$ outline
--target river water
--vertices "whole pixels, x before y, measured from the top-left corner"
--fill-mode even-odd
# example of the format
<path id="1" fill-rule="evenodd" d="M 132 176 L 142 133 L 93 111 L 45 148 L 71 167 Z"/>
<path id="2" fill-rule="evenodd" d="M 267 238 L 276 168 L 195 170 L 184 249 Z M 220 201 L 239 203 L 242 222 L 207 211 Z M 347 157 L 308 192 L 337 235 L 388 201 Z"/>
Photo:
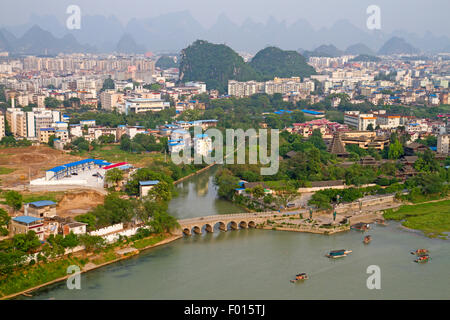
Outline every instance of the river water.
<path id="1" fill-rule="evenodd" d="M 397 223 L 390 222 L 388 226 L 374 226 L 367 234 L 371 234 L 373 239 L 367 246 L 362 243 L 363 233 L 352 231 L 329 236 L 303 233 L 253 229 L 222 232 L 185 237 L 169 244 L 148 250 L 138 256 L 83 274 L 81 280 L 81 290 L 68 290 L 64 282 L 47 287 L 33 293 L 33 299 L 336 299 L 450 299 L 450 246 L 448 241 L 427 238 L 419 233 L 406 230 Z M 216 189 L 213 183 L 213 174 L 216 168 L 187 180 L 177 186 L 178 196 L 170 202 L 169 211 L 179 218 L 184 218 L 205 215 L 243 212 L 242 208 L 217 198 Z M 381 289 L 368 289 L 366 282 L 370 275 L 366 272 L 369 265 L 377 265 L 380 269 Z M 411 250 L 424 247 L 430 250 L 432 260 L 425 264 L 413 263 L 414 256 L 410 254 Z M 323 255 L 334 249 L 349 249 L 353 251 L 348 257 L 331 261 Z M 310 279 L 301 283 L 292 284 L 289 280 L 302 271 L 310 274 Z"/>

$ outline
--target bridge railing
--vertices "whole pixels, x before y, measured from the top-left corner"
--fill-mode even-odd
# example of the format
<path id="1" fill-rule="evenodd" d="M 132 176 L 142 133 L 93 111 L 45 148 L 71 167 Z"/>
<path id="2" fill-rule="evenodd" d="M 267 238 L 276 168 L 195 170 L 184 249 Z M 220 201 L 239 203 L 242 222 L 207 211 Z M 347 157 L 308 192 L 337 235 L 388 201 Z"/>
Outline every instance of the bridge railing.
<path id="1" fill-rule="evenodd" d="M 276 215 L 281 215 L 283 214 L 277 211 L 266 211 L 268 212 L 244 213 L 238 213 L 230 214 L 216 215 L 206 216 L 193 218 L 181 219 L 177 221 L 181 224 L 185 224 L 199 222 L 203 222 L 213 220 L 217 220 L 231 218 L 249 218 L 253 217 L 258 218 L 268 217 L 272 217 Z"/>

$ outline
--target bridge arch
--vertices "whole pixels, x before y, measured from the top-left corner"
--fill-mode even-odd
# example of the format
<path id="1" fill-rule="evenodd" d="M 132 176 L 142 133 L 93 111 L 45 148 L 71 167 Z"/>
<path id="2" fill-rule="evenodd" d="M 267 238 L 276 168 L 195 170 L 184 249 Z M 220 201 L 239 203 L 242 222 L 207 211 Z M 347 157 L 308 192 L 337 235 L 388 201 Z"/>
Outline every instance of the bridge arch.
<path id="1" fill-rule="evenodd" d="M 188 228 L 184 228 L 183 230 L 183 234 L 187 236 L 191 235 L 191 230 Z"/>
<path id="2" fill-rule="evenodd" d="M 203 225 L 203 226 L 201 230 L 203 232 L 204 229 L 207 233 L 211 233 L 214 232 L 214 226 L 210 224 L 207 224 Z"/>
<path id="3" fill-rule="evenodd" d="M 242 221 L 239 223 L 239 227 L 242 229 L 247 229 L 248 227 L 248 225 L 246 221 Z"/>
<path id="4" fill-rule="evenodd" d="M 216 222 L 213 226 L 213 228 L 216 228 L 216 226 L 218 230 L 223 231 L 227 231 L 227 226 L 223 221 L 220 221 Z"/>
<path id="5" fill-rule="evenodd" d="M 227 225 L 227 229 L 232 230 L 237 230 L 238 228 L 238 224 L 234 221 L 229 221 L 229 223 Z"/>
<path id="6" fill-rule="evenodd" d="M 256 224 L 255 221 L 249 221 L 248 224 L 248 228 L 256 228 Z"/>
<path id="7" fill-rule="evenodd" d="M 191 230 L 193 231 L 190 233 L 200 234 L 202 233 L 202 229 L 198 226 L 193 226 Z"/>

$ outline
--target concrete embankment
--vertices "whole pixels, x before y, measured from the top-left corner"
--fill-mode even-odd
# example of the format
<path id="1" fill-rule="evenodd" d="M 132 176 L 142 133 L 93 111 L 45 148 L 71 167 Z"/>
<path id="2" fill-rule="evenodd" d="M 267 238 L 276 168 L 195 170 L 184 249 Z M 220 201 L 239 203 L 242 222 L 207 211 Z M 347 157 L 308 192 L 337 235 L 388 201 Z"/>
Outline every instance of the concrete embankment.
<path id="1" fill-rule="evenodd" d="M 209 169 L 215 165 L 217 165 L 214 163 L 209 165 L 208 166 L 201 169 L 197 171 L 179 179 L 175 181 L 174 180 L 174 185 L 175 185 L 191 177 L 201 173 L 208 170 Z"/>

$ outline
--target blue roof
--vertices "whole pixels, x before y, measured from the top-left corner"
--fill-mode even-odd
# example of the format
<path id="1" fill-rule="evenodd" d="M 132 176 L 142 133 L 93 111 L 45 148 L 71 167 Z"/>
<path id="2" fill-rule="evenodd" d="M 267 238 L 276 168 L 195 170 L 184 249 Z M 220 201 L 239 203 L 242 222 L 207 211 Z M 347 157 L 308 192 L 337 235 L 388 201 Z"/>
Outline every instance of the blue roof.
<path id="1" fill-rule="evenodd" d="M 36 207 L 42 207 L 50 205 L 55 205 L 56 203 L 52 201 L 48 200 L 43 200 L 39 201 L 36 201 L 28 203 L 28 204 L 32 205 Z"/>
<path id="2" fill-rule="evenodd" d="M 198 134 L 197 133 L 196 138 L 205 138 L 209 136 L 206 134 Z"/>
<path id="3" fill-rule="evenodd" d="M 82 165 L 88 163 L 92 163 L 104 166 L 112 164 L 104 160 L 94 159 L 83 159 L 85 160 L 81 160 L 74 162 L 70 163 L 59 166 L 53 168 L 48 170 L 48 171 L 57 172 L 73 167 L 80 165 Z"/>
<path id="4" fill-rule="evenodd" d="M 316 115 L 322 115 L 323 113 L 324 112 L 320 112 L 312 110 L 302 109 L 301 111 L 305 113 Z"/>
<path id="5" fill-rule="evenodd" d="M 159 183 L 159 180 L 152 180 L 148 181 L 141 181 L 138 183 L 142 186 L 146 186 L 155 185 Z"/>
<path id="6" fill-rule="evenodd" d="M 41 218 L 34 217 L 28 216 L 20 216 L 12 218 L 12 220 L 23 223 L 29 224 L 37 221 L 41 221 L 43 219 Z"/>

